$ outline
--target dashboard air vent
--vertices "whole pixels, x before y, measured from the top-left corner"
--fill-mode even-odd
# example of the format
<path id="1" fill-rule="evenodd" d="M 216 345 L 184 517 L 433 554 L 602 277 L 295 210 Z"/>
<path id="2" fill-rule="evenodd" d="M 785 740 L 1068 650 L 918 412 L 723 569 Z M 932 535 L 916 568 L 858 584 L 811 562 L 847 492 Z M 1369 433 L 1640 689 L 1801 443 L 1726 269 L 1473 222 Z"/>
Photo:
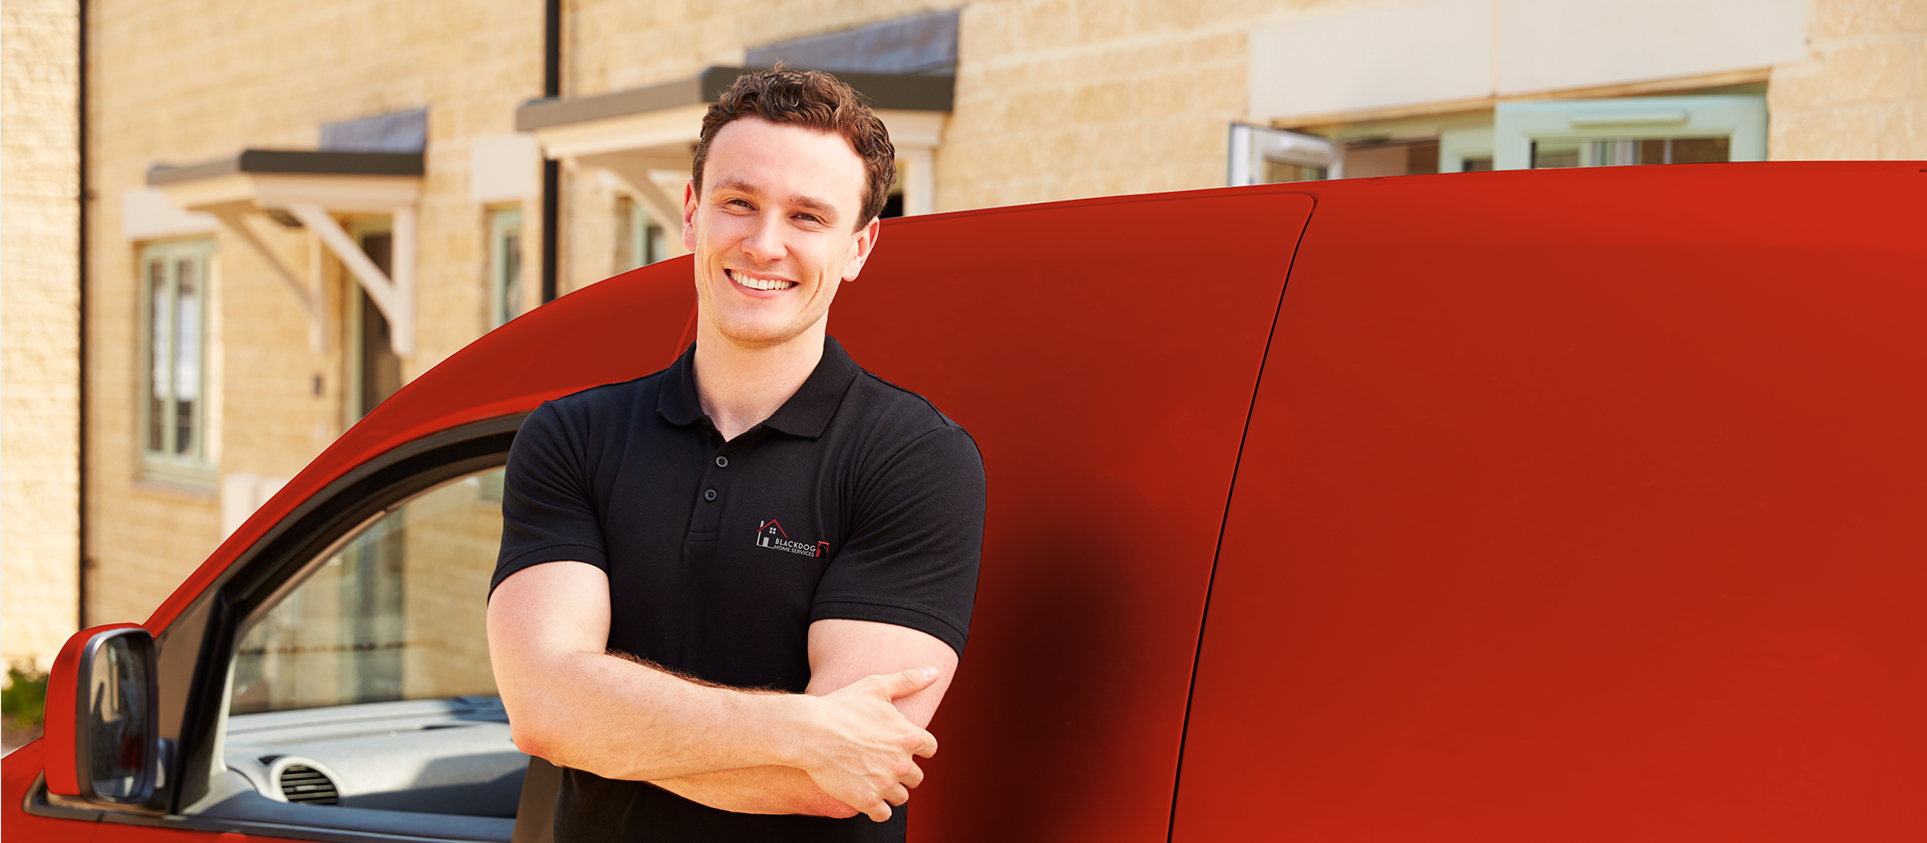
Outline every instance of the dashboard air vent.
<path id="1" fill-rule="evenodd" d="M 291 764 L 282 770 L 279 777 L 279 787 L 288 802 L 317 805 L 333 805 L 338 803 L 338 793 L 334 782 L 318 770 L 305 765 Z"/>

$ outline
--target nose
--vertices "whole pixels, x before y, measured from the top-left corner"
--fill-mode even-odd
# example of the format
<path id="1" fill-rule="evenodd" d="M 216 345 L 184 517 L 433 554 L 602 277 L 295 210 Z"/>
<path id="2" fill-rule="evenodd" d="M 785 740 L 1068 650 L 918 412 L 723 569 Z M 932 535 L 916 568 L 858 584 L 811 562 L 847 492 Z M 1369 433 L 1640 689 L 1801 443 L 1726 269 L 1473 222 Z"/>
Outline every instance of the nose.
<path id="1" fill-rule="evenodd" d="M 770 263 L 781 259 L 784 255 L 785 247 L 783 240 L 783 221 L 779 215 L 771 213 L 761 213 L 756 216 L 751 229 L 741 242 L 740 247 L 747 257 L 759 263 Z"/>

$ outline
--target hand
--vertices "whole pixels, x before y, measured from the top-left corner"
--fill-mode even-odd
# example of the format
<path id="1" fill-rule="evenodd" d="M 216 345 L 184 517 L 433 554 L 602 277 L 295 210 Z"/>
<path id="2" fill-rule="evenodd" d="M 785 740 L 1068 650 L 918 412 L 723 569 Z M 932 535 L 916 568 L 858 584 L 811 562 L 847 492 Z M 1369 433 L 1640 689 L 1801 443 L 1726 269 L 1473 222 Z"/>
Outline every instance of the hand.
<path id="1" fill-rule="evenodd" d="M 803 737 L 799 764 L 823 792 L 881 823 L 892 815 L 891 806 L 908 802 L 908 790 L 921 783 L 924 775 L 911 756 L 931 757 L 938 747 L 934 735 L 907 720 L 892 704 L 892 700 L 929 688 L 939 674 L 935 668 L 920 668 L 895 673 L 869 676 L 822 697 L 800 697 L 812 703 L 810 728 Z"/>

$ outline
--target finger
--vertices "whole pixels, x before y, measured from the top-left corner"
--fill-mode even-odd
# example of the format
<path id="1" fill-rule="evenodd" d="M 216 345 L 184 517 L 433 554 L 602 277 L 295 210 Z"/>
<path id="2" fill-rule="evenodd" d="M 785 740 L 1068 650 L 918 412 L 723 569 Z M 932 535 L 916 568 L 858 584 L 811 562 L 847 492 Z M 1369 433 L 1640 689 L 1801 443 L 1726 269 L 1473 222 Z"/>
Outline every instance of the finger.
<path id="1" fill-rule="evenodd" d="M 909 788 L 914 788 L 918 786 L 924 778 L 924 774 L 920 767 L 913 763 L 911 763 L 909 772 L 903 776 L 899 777 L 899 781 L 905 786 Z"/>
<path id="2" fill-rule="evenodd" d="M 909 793 L 902 785 L 898 784 L 888 789 L 883 792 L 883 798 L 889 805 L 898 806 L 905 804 L 909 798 Z"/>
<path id="3" fill-rule="evenodd" d="M 886 821 L 891 817 L 892 813 L 891 806 L 887 803 L 882 801 L 878 801 L 870 808 L 863 811 L 873 822 L 881 823 Z"/>
<path id="4" fill-rule="evenodd" d="M 938 670 L 932 666 L 907 670 L 892 674 L 882 674 L 878 678 L 888 699 L 893 700 L 923 690 L 934 683 L 938 675 Z"/>
<path id="5" fill-rule="evenodd" d="M 921 739 L 911 751 L 913 755 L 924 757 L 933 757 L 939 747 L 935 735 L 925 730 L 920 730 Z"/>

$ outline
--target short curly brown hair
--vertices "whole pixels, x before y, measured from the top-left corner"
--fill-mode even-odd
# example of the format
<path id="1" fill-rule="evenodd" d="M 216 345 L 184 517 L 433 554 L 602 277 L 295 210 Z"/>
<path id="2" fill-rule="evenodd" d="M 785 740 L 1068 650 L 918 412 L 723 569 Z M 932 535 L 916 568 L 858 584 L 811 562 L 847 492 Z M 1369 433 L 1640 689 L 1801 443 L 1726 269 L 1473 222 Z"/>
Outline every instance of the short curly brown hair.
<path id="1" fill-rule="evenodd" d="M 750 114 L 777 124 L 791 124 L 844 137 L 865 165 L 866 182 L 861 212 L 855 226 L 859 229 L 880 215 L 896 179 L 894 149 L 885 126 L 857 91 L 827 72 L 793 70 L 779 64 L 772 69 L 742 73 L 706 112 L 693 158 L 692 179 L 699 195 L 702 189 L 705 160 L 711 144 L 721 128 L 737 118 Z"/>

